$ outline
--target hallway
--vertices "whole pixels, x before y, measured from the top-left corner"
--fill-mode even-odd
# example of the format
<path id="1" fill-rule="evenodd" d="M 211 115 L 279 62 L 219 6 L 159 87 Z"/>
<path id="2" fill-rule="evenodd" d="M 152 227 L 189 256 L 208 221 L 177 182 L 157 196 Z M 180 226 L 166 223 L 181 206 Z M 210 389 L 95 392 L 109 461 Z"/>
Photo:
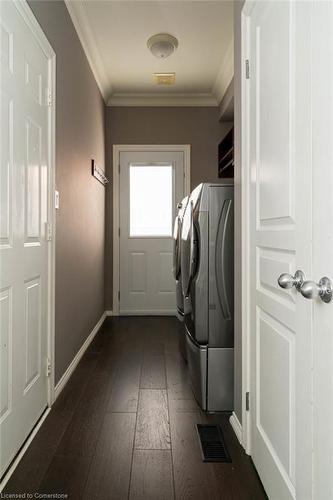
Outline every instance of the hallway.
<path id="1" fill-rule="evenodd" d="M 188 383 L 186 366 L 180 356 L 178 346 L 178 321 L 171 317 L 120 317 L 107 319 L 87 351 L 7 485 L 4 493 L 32 492 L 66 494 L 71 499 L 130 500 L 187 499 L 261 500 L 266 497 L 249 457 L 245 455 L 230 426 L 227 416 L 205 416 L 197 406 Z M 227 446 L 232 458 L 232 463 L 203 463 L 196 433 L 195 423 L 221 422 Z"/>

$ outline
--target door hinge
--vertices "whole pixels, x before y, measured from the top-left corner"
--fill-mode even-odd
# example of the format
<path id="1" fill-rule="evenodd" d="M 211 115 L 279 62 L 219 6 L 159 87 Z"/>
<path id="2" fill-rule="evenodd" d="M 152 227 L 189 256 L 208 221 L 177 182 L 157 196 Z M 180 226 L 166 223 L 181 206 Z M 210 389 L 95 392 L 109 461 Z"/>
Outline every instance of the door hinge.
<path id="1" fill-rule="evenodd" d="M 118 233 L 119 239 L 121 234 L 120 226 L 118 229 Z"/>
<path id="2" fill-rule="evenodd" d="M 47 88 L 46 91 L 46 105 L 48 106 L 52 106 L 53 102 L 53 97 L 52 92 L 50 88 Z"/>
<path id="3" fill-rule="evenodd" d="M 250 77 L 250 68 L 249 59 L 246 59 L 245 62 L 245 73 L 246 79 L 249 79 Z"/>
<path id="4" fill-rule="evenodd" d="M 118 166 L 118 171 L 120 175 L 120 163 Z"/>
<path id="5" fill-rule="evenodd" d="M 248 392 L 246 392 L 246 396 L 245 400 L 246 404 L 246 411 L 249 411 L 250 407 L 250 393 Z"/>
<path id="6" fill-rule="evenodd" d="M 51 366 L 51 361 L 47 356 L 46 361 L 46 376 L 49 377 L 51 376 L 51 372 L 52 364 Z"/>
<path id="7" fill-rule="evenodd" d="M 120 303 L 120 291 L 118 291 L 118 300 Z"/>
<path id="8" fill-rule="evenodd" d="M 51 241 L 52 239 L 52 225 L 48 222 L 46 222 L 45 225 L 45 229 L 46 239 L 47 241 Z"/>

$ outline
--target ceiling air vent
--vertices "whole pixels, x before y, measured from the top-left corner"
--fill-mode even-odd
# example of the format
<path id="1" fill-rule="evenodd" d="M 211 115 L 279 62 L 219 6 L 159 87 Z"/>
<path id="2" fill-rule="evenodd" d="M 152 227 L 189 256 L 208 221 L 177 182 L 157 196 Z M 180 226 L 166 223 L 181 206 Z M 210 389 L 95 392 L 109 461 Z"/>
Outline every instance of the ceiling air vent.
<path id="1" fill-rule="evenodd" d="M 154 79 L 156 84 L 159 85 L 171 85 L 175 84 L 175 73 L 154 73 Z"/>

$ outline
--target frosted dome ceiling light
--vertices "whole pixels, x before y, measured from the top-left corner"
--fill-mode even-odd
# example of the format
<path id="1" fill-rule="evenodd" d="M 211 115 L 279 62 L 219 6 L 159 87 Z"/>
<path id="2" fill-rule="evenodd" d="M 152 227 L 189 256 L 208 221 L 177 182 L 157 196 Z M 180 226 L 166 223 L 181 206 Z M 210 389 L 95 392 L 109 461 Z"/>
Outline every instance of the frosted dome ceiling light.
<path id="1" fill-rule="evenodd" d="M 165 58 L 169 56 L 177 49 L 178 45 L 178 40 L 173 36 L 169 34 L 165 33 L 159 33 L 161 34 L 156 34 L 150 37 L 147 42 L 147 46 L 154 56 L 158 58 Z"/>

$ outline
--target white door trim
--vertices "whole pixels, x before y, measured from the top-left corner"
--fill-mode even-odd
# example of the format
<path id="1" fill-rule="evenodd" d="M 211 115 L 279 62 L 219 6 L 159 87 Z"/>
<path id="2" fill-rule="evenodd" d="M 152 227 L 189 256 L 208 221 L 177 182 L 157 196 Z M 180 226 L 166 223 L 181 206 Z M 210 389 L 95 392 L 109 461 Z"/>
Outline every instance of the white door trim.
<path id="1" fill-rule="evenodd" d="M 48 59 L 48 68 L 50 89 L 50 102 L 48 118 L 49 129 L 48 152 L 49 175 L 48 176 L 48 220 L 51 230 L 51 239 L 48 243 L 48 329 L 47 334 L 48 342 L 47 355 L 51 365 L 51 371 L 48 384 L 48 405 L 51 406 L 54 400 L 55 362 L 55 256 L 55 249 L 56 223 L 54 199 L 55 185 L 55 169 L 56 165 L 55 161 L 56 131 L 55 125 L 56 103 L 56 55 L 38 22 L 35 17 L 26 0 L 20 0 L 13 2 L 19 13 L 35 38 L 40 47 Z"/>
<path id="2" fill-rule="evenodd" d="M 176 152 L 184 152 L 184 196 L 190 194 L 190 154 L 191 148 L 190 144 L 182 145 L 135 145 L 113 145 L 113 175 L 112 179 L 113 185 L 113 315 L 118 316 L 119 314 L 119 305 L 118 294 L 120 285 L 119 268 L 120 261 L 119 252 L 119 231 L 120 227 L 119 194 L 119 187 L 120 177 L 119 173 L 120 157 L 121 152 L 141 151 L 154 152 L 165 152 L 169 151 Z"/>
<path id="3" fill-rule="evenodd" d="M 250 358 L 250 264 L 249 260 L 250 250 L 250 239 L 249 235 L 250 225 L 250 185 L 249 144 L 249 81 L 246 77 L 246 61 L 249 57 L 249 39 L 248 24 L 249 16 L 253 8 L 253 2 L 247 0 L 242 10 L 241 25 L 241 63 L 242 67 L 241 74 L 241 182 L 241 197 L 242 209 L 241 214 L 242 244 L 242 444 L 247 454 L 251 455 L 251 404 L 249 404 L 249 410 L 246 409 L 246 395 L 250 390 L 251 359 Z"/>

